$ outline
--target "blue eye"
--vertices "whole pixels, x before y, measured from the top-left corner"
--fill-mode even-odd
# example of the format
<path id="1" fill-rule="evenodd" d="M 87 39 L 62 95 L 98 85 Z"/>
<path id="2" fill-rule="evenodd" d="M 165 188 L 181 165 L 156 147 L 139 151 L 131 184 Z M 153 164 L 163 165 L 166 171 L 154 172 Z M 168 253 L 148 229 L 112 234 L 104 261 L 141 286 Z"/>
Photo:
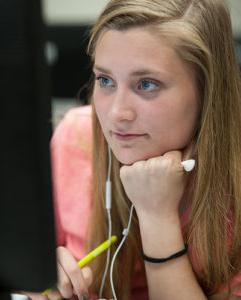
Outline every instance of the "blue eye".
<path id="1" fill-rule="evenodd" d="M 157 83 L 152 80 L 144 79 L 146 80 L 142 80 L 138 85 L 138 90 L 148 91 L 152 92 L 150 91 L 155 91 L 159 87 L 158 83 Z"/>
<path id="2" fill-rule="evenodd" d="M 106 88 L 110 87 L 114 87 L 114 83 L 113 80 L 107 77 L 100 76 L 95 79 L 99 82 L 100 87 Z"/>

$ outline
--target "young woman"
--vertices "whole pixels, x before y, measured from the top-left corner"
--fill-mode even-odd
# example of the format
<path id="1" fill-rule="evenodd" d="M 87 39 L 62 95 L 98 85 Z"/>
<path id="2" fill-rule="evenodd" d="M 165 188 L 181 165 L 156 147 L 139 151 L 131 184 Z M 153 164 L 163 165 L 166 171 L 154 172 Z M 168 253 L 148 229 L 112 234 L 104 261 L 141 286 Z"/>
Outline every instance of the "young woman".
<path id="1" fill-rule="evenodd" d="M 223 0 L 111 0 L 93 28 L 88 51 L 93 61 L 93 70 L 95 78 L 92 97 L 93 146 L 90 141 L 92 130 L 90 126 L 90 106 L 71 111 L 57 129 L 52 143 L 57 215 L 60 245 L 66 246 L 58 248 L 59 278 L 58 290 L 38 299 L 71 298 L 74 293 L 81 299 L 88 299 L 88 295 L 98 294 L 106 260 L 105 254 L 93 261 L 89 268 L 79 269 L 75 261 L 108 237 L 107 215 L 105 205 L 105 186 L 109 166 L 108 145 L 112 153 L 111 179 L 112 183 L 112 233 L 119 235 L 127 225 L 131 206 L 135 208 L 129 235 L 116 260 L 113 278 L 117 299 L 138 299 L 164 300 L 241 299 L 241 141 L 240 137 L 241 119 L 241 93 L 239 72 L 234 53 L 230 17 Z M 194 171 L 187 173 L 180 162 L 191 158 L 196 160 Z M 107 279 L 104 289 L 103 297 L 112 298 L 113 292 Z M 112 256 L 118 244 L 111 247 Z M 91 160 L 93 164 L 92 176 L 90 172 Z M 93 159 L 89 158 L 92 147 Z"/>

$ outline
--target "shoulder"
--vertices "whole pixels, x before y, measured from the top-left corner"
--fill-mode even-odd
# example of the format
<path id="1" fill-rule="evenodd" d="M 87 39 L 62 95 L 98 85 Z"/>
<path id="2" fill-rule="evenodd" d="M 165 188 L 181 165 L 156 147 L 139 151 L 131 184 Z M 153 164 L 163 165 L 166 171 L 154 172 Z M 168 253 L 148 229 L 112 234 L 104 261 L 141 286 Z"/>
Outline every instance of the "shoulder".
<path id="1" fill-rule="evenodd" d="M 90 156 L 91 149 L 92 131 L 92 126 L 91 119 L 92 109 L 90 105 L 70 109 L 65 115 L 55 129 L 51 141 L 51 148 L 52 152 L 56 152 L 59 149 L 61 152 L 65 150 L 73 152 L 80 152 L 85 155 Z"/>
<path id="2" fill-rule="evenodd" d="M 56 217 L 57 221 L 58 237 L 58 244 L 65 244 L 78 258 L 81 254 L 83 241 L 85 239 L 91 207 L 92 179 L 91 159 L 92 139 L 91 112 L 91 106 L 84 106 L 69 110 L 55 129 L 51 142 L 51 157 L 53 181 L 53 187 Z M 63 242 L 63 236 L 66 238 Z"/>
<path id="3" fill-rule="evenodd" d="M 78 122 L 83 118 L 87 119 L 91 119 L 92 108 L 91 105 L 84 105 L 86 106 L 81 106 L 73 108 L 70 109 L 65 115 L 63 120 L 66 122 Z"/>
<path id="4" fill-rule="evenodd" d="M 90 105 L 86 105 L 88 106 L 83 106 L 70 109 L 59 123 L 55 129 L 53 134 L 52 141 L 55 142 L 57 141 L 62 142 L 66 136 L 80 136 L 83 132 L 86 137 L 87 134 L 91 134 L 91 119 L 92 109 Z"/>

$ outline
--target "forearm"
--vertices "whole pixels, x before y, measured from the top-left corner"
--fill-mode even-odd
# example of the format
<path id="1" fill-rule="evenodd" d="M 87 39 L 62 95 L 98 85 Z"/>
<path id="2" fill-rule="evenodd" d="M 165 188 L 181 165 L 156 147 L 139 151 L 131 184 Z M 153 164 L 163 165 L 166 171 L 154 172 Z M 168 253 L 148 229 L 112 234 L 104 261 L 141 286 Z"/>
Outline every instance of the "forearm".
<path id="1" fill-rule="evenodd" d="M 174 299 L 182 300 L 202 300 L 207 299 L 199 285 L 196 279 L 187 255 L 162 263 L 155 264 L 147 262 L 145 264 L 148 285 L 149 293 L 149 298 L 152 300 L 176 300 Z M 142 218 L 139 217 L 141 235 L 144 253 L 149 256 L 159 258 L 169 257 L 170 255 L 183 249 L 184 245 L 179 218 L 178 216 L 171 216 L 167 218 L 156 217 L 151 219 L 146 216 Z"/>

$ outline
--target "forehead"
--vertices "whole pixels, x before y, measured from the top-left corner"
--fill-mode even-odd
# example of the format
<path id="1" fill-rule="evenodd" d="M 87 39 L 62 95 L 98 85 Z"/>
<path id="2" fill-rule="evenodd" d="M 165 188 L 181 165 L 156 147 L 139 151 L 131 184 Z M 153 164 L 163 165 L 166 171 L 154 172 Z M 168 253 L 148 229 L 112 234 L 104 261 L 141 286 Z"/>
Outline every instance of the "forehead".
<path id="1" fill-rule="evenodd" d="M 158 36 L 152 33 L 147 29 L 142 28 L 137 28 L 120 31 L 118 30 L 108 30 L 101 35 L 96 44 L 95 59 L 98 59 L 100 56 L 108 54 L 110 57 L 115 56 L 122 56 L 126 55 L 131 56 L 137 56 L 137 58 L 141 58 L 144 56 L 151 56 L 155 58 L 159 57 L 159 58 L 165 55 L 174 56 L 175 54 L 173 49 L 169 46 L 165 40 Z"/>
<path id="2" fill-rule="evenodd" d="M 94 61 L 96 66 L 97 65 L 107 69 L 114 70 L 120 68 L 125 69 L 126 71 L 130 70 L 146 69 L 146 68 L 155 70 L 161 72 L 178 76 L 181 76 L 184 71 L 191 72 L 187 66 L 179 57 L 176 53 L 174 48 L 169 44 L 167 40 L 158 35 L 153 33 L 147 28 L 139 27 L 141 28 L 135 28 L 122 31 L 116 30 L 109 30 L 103 33 L 97 42 Z"/>

